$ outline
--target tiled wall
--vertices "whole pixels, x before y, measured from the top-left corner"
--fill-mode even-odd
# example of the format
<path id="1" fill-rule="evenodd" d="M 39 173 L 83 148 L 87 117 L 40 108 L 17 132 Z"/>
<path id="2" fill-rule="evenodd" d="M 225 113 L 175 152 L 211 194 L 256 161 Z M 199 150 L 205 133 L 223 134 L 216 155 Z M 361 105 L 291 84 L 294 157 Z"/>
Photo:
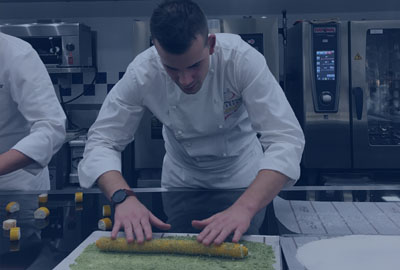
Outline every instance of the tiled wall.
<path id="1" fill-rule="evenodd" d="M 124 71 L 114 71 L 112 70 L 107 72 L 106 71 L 81 73 L 75 73 L 64 75 L 50 74 L 56 94 L 61 102 L 65 103 L 65 108 L 69 118 L 69 129 L 89 128 L 96 118 L 101 105 L 103 102 L 106 96 L 120 78 L 122 78 Z M 75 98 L 83 93 L 83 95 L 75 100 Z"/>
<path id="2" fill-rule="evenodd" d="M 56 74 L 51 74 L 56 93 L 61 101 L 60 94 L 63 93 L 62 101 L 67 102 L 77 96 L 84 92 L 83 96 L 69 103 L 66 107 L 71 121 L 81 128 L 88 128 L 94 121 L 97 116 L 98 111 L 107 94 L 123 75 L 128 65 L 134 59 L 133 44 L 133 18 L 109 18 L 79 18 L 73 19 L 67 18 L 62 20 L 68 22 L 80 22 L 88 25 L 91 29 L 97 33 L 97 72 L 91 72 L 67 74 L 60 75 Z"/>
<path id="3" fill-rule="evenodd" d="M 105 97 L 123 75 L 126 71 L 114 71 L 112 70 L 108 72 L 104 71 L 100 72 L 86 72 L 66 74 L 61 75 L 57 74 L 50 74 L 51 79 L 58 96 L 63 95 L 63 101 L 66 102 L 73 99 L 84 92 L 83 96 L 69 103 L 72 104 L 102 104 Z"/>

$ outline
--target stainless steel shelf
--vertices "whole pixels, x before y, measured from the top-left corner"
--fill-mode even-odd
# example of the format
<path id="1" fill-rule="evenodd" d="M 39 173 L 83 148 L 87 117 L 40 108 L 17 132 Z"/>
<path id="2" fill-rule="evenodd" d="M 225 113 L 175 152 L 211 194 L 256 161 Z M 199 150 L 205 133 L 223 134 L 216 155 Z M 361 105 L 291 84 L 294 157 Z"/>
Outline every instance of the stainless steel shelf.
<path id="1" fill-rule="evenodd" d="M 61 67 L 63 68 L 55 67 L 48 67 L 47 69 L 48 73 L 53 74 L 57 74 L 76 73 L 81 73 L 90 72 L 94 72 L 97 70 L 93 67 Z"/>

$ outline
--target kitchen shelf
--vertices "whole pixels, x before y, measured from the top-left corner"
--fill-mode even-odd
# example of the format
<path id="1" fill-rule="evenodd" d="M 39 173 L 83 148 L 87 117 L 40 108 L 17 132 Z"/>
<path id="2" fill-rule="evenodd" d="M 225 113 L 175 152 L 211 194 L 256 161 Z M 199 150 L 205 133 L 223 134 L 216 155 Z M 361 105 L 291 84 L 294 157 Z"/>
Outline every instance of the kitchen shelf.
<path id="1" fill-rule="evenodd" d="M 59 74 L 78 73 L 83 73 L 90 72 L 94 72 L 97 70 L 93 67 L 65 67 L 61 68 L 57 67 L 48 67 L 47 70 L 49 74 Z"/>

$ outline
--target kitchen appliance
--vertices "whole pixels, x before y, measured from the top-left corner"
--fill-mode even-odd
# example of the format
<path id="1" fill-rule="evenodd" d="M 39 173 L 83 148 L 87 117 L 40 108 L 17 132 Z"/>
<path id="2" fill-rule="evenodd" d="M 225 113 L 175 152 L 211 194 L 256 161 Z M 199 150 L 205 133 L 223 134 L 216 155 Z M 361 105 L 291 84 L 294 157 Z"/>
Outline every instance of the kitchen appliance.
<path id="1" fill-rule="evenodd" d="M 58 23 L 41 23 L 19 24 L 8 24 L 0 25 L 0 32 L 21 38 L 31 44 L 33 48 L 37 51 L 41 59 L 47 68 L 62 68 L 85 67 L 92 67 L 94 64 L 92 37 L 92 32 L 89 26 L 79 23 L 70 23 L 60 22 Z"/>
<path id="2" fill-rule="evenodd" d="M 278 17 L 273 16 L 266 18 L 215 18 L 208 21 L 210 33 L 222 32 L 239 34 L 242 38 L 264 55 L 271 71 L 277 80 L 279 80 L 279 64 L 278 31 Z M 148 186 L 148 183 L 152 182 L 159 186 L 159 181 L 148 181 L 149 180 L 160 179 L 163 159 L 165 152 L 164 143 L 161 132 L 162 124 L 148 110 L 144 115 L 135 135 L 135 150 L 134 165 L 138 182 L 138 186 Z M 133 26 L 134 41 L 133 48 L 136 55 L 151 46 L 150 31 L 149 21 L 143 20 L 136 20 Z M 145 178 L 146 181 L 140 181 Z"/>
<path id="3" fill-rule="evenodd" d="M 270 16 L 271 17 L 256 18 L 252 17 L 213 19 L 208 20 L 209 29 L 210 33 L 231 33 L 238 34 L 245 41 L 264 55 L 269 68 L 274 77 L 279 81 L 279 55 L 278 22 L 278 17 Z"/>
<path id="4" fill-rule="evenodd" d="M 79 184 L 78 170 L 78 166 L 79 162 L 83 159 L 83 155 L 87 138 L 87 135 L 82 135 L 80 136 L 70 141 L 69 140 L 70 154 L 71 160 L 70 164 L 69 183 L 72 184 Z"/>
<path id="5" fill-rule="evenodd" d="M 309 169 L 348 169 L 352 171 L 359 169 L 400 169 L 400 141 L 400 21 L 304 21 L 296 23 L 288 32 L 287 42 L 288 46 L 285 57 L 285 92 L 304 130 L 306 141 L 302 162 L 303 167 Z"/>

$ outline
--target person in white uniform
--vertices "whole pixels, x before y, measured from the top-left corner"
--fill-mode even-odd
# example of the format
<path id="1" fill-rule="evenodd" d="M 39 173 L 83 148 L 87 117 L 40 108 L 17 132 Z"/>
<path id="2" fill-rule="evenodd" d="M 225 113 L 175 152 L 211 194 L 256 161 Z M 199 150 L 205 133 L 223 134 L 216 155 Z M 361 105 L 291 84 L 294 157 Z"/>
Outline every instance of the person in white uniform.
<path id="1" fill-rule="evenodd" d="M 246 231 L 253 216 L 273 199 L 285 185 L 292 185 L 300 175 L 299 165 L 304 145 L 304 135 L 281 88 L 269 70 L 264 57 L 235 34 L 208 34 L 207 20 L 199 6 L 191 1 L 180 0 L 164 2 L 154 10 L 150 21 L 153 46 L 138 55 L 128 67 L 126 73 L 110 92 L 101 108 L 98 118 L 90 129 L 83 160 L 79 163 L 79 178 L 82 187 L 91 187 L 96 181 L 105 194 L 115 205 L 115 220 L 111 236 L 115 238 L 119 229 L 123 227 L 128 242 L 135 240 L 140 243 L 152 236 L 151 225 L 167 230 L 171 226 L 158 219 L 133 196 L 121 174 L 121 162 L 120 153 L 133 138 L 145 109 L 149 109 L 163 124 L 163 134 L 166 150 L 162 173 L 162 186 L 167 188 L 182 187 L 217 189 L 247 188 L 231 207 L 204 220 L 193 220 L 192 225 L 201 230 L 197 240 L 206 245 L 220 243 L 233 232 L 233 241 L 237 242 Z"/>
<path id="2" fill-rule="evenodd" d="M 65 128 L 66 117 L 56 96 L 53 85 L 45 67 L 35 50 L 26 42 L 18 38 L 0 33 L 0 167 L 0 190 L 50 190 L 49 174 L 47 166 L 53 156 L 60 148 L 64 142 L 66 133 Z"/>

